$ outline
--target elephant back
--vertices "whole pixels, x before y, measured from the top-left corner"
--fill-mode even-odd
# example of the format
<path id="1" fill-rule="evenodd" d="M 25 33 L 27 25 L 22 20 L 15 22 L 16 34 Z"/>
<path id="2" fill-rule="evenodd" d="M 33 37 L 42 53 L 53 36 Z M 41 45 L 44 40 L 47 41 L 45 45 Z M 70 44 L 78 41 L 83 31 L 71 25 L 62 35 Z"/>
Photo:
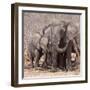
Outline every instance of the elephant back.
<path id="1" fill-rule="evenodd" d="M 31 38 L 30 40 L 32 41 L 30 41 L 33 47 L 39 49 L 40 47 L 39 40 L 40 42 L 41 36 L 39 33 L 34 33 Z"/>

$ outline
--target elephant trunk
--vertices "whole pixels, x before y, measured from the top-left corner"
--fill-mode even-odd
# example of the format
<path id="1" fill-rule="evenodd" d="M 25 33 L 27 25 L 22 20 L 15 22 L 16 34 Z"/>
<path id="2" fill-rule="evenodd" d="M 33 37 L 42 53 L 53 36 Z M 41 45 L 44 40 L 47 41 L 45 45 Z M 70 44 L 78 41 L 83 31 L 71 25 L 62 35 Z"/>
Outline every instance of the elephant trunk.
<path id="1" fill-rule="evenodd" d="M 57 52 L 61 53 L 65 52 L 68 46 L 68 44 L 66 44 L 64 48 L 62 48 L 56 47 Z"/>

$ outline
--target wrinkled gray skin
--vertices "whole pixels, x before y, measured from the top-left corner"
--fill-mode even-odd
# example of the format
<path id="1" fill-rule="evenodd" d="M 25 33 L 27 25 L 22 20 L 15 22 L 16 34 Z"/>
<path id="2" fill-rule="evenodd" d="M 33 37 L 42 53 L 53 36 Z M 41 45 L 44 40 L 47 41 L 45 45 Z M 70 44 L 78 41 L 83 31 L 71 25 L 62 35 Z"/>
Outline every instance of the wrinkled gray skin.
<path id="1" fill-rule="evenodd" d="M 55 25 L 55 24 L 48 28 L 48 30 L 46 31 L 44 36 L 48 37 L 48 38 L 50 42 L 49 41 L 49 45 L 48 49 L 51 55 L 52 65 L 51 64 L 52 68 L 52 71 L 56 71 L 57 65 L 58 61 L 57 63 L 58 54 L 62 56 L 63 56 L 63 61 L 65 58 L 65 62 L 64 62 L 66 70 L 70 70 L 71 68 L 71 56 L 72 48 L 71 48 L 72 46 L 74 50 L 77 55 L 80 55 L 78 54 L 80 50 L 79 45 L 78 45 L 80 41 L 79 42 L 80 36 L 79 38 L 80 34 L 79 36 L 79 31 L 76 25 L 71 22 L 68 23 L 64 23 L 60 25 L 59 23 L 59 25 Z M 62 45 L 63 46 L 59 46 L 60 42 Z M 60 58 L 59 60 L 61 60 Z"/>
<path id="2" fill-rule="evenodd" d="M 56 71 L 57 65 L 57 57 L 58 53 L 60 54 L 66 52 L 68 47 L 69 47 L 68 45 L 69 41 L 74 40 L 75 40 L 75 47 L 77 52 L 77 43 L 76 45 L 77 37 L 76 39 L 78 31 L 78 30 L 76 26 L 74 24 L 70 23 L 61 22 L 60 24 L 50 24 L 43 29 L 43 33 L 42 35 L 39 33 L 34 33 L 32 38 L 31 39 L 29 47 L 30 51 L 30 55 L 31 53 L 30 57 L 32 62 L 32 68 L 34 64 L 34 67 L 38 67 L 39 65 L 40 56 L 41 58 L 43 54 L 45 58 L 45 61 L 51 60 L 50 63 L 51 61 L 51 65 L 52 71 Z M 71 65 L 70 62 L 70 52 L 67 56 L 66 54 L 66 59 L 67 65 L 66 63 L 66 68 L 69 69 Z M 64 38 L 65 42 L 64 40 L 65 44 L 64 47 L 59 47 L 59 45 L 61 41 L 62 38 Z"/>
<path id="3" fill-rule="evenodd" d="M 65 26 L 66 28 L 66 26 L 64 22 L 59 23 L 61 24 L 51 24 L 47 29 L 46 31 L 45 29 L 45 32 L 43 36 L 43 37 L 48 38 L 48 42 L 47 49 L 48 47 L 47 51 L 48 50 L 46 54 L 47 58 L 47 59 L 51 60 L 51 69 L 52 71 L 56 71 L 57 65 L 57 58 L 58 52 L 61 53 L 65 52 L 66 49 L 68 45 L 67 43 L 65 46 L 66 47 L 60 48 L 58 46 L 60 42 L 61 38 L 63 38 L 66 32 Z"/>
<path id="4" fill-rule="evenodd" d="M 42 35 L 38 32 L 39 33 L 34 33 L 31 38 L 30 42 L 29 47 L 30 54 L 31 66 L 37 68 L 39 65 L 39 61 L 42 56 L 46 57 L 43 59 L 46 59 L 47 50 L 48 48 L 47 49 L 48 41 L 48 37 L 44 37 L 45 30 L 49 27 L 45 27 L 43 30 Z"/>
<path id="5" fill-rule="evenodd" d="M 39 60 L 42 55 L 46 52 L 48 40 L 47 38 L 43 38 L 42 35 L 41 35 L 38 33 L 34 33 L 32 37 L 31 36 L 31 40 L 29 46 L 30 55 L 31 65 L 33 67 L 38 67 L 39 65 Z M 46 41 L 42 43 L 42 40 Z"/>
<path id="6" fill-rule="evenodd" d="M 60 52 L 61 53 L 65 51 L 67 47 L 67 46 L 63 48 L 59 48 L 58 45 L 60 41 L 60 40 L 63 36 L 65 31 L 64 25 L 66 24 L 63 22 L 59 23 L 61 24 L 50 24 L 46 27 L 43 29 L 43 35 L 38 34 L 40 33 L 34 33 L 32 38 L 31 36 L 31 40 L 29 45 L 30 55 L 31 53 L 30 57 L 32 62 L 32 68 L 34 64 L 35 67 L 38 67 L 39 65 L 39 61 L 41 56 L 44 55 L 45 57 L 49 57 L 47 55 L 49 51 L 51 54 L 53 59 L 52 60 L 52 69 L 55 69 L 57 64 L 57 53 Z"/>
<path id="7" fill-rule="evenodd" d="M 77 55 L 78 56 L 79 56 L 80 48 L 80 43 L 79 45 L 80 41 L 80 37 L 79 33 L 80 35 L 79 30 L 75 24 L 71 23 L 70 22 L 67 26 L 66 40 L 66 42 L 68 42 L 68 48 L 67 46 L 66 53 L 66 70 L 71 70 L 72 69 L 71 64 L 71 57 L 72 47 Z M 67 44 L 67 43 L 66 43 L 66 44 Z"/>

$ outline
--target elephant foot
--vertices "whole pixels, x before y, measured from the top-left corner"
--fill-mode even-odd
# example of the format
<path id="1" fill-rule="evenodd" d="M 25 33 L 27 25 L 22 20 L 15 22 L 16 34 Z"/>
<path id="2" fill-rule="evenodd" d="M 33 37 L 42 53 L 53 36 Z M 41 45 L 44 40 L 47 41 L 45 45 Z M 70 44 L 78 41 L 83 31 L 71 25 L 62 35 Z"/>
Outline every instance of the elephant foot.
<path id="1" fill-rule="evenodd" d="M 69 71 L 66 67 L 65 71 L 68 72 Z"/>
<path id="2" fill-rule="evenodd" d="M 34 68 L 38 68 L 39 66 L 39 64 L 34 64 L 34 66 L 33 64 Z"/>
<path id="3" fill-rule="evenodd" d="M 65 71 L 65 67 L 60 66 L 59 69 L 63 71 Z"/>
<path id="4" fill-rule="evenodd" d="M 34 67 L 33 65 L 29 64 L 28 65 L 24 65 L 25 70 L 26 69 L 30 69 Z"/>
<path id="5" fill-rule="evenodd" d="M 40 70 L 40 67 L 35 67 L 34 66 L 35 70 Z"/>
<path id="6" fill-rule="evenodd" d="M 31 64 L 27 65 L 31 68 L 34 68 L 34 65 L 29 65 Z"/>
<path id="7" fill-rule="evenodd" d="M 66 68 L 66 72 L 71 71 L 72 71 L 72 67 L 68 67 L 70 68 Z"/>
<path id="8" fill-rule="evenodd" d="M 51 67 L 50 72 L 57 72 L 58 71 L 57 68 L 52 68 Z"/>

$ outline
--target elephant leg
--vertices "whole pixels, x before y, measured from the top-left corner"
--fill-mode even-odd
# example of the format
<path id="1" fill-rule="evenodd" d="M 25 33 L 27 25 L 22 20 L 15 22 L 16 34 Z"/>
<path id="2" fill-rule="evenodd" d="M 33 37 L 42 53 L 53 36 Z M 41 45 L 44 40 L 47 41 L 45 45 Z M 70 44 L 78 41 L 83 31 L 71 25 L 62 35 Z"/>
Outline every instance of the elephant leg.
<path id="1" fill-rule="evenodd" d="M 45 64 L 43 65 L 46 65 L 46 68 L 50 69 L 52 64 L 51 56 L 52 58 L 51 51 L 49 54 L 47 51 L 46 56 Z"/>
<path id="2" fill-rule="evenodd" d="M 52 72 L 56 72 L 57 70 L 57 52 L 55 51 L 53 51 L 52 56 L 52 65 L 51 70 Z"/>
<path id="3" fill-rule="evenodd" d="M 61 55 L 59 52 L 59 58 L 58 63 L 58 67 L 63 70 L 64 68 L 64 57 L 63 52 Z"/>
<path id="4" fill-rule="evenodd" d="M 44 53 L 43 58 L 43 62 L 41 67 L 43 68 L 47 68 L 47 55 L 48 54 Z"/>
<path id="5" fill-rule="evenodd" d="M 34 62 L 35 60 L 34 65 L 35 68 L 39 66 L 40 52 L 37 50 L 35 50 L 35 55 Z"/>
<path id="6" fill-rule="evenodd" d="M 33 55 L 30 53 L 30 64 L 29 65 L 32 69 L 34 67 L 33 63 L 34 59 Z"/>
<path id="7" fill-rule="evenodd" d="M 65 71 L 66 69 L 66 53 L 65 51 L 63 58 L 63 65 Z"/>
<path id="8" fill-rule="evenodd" d="M 68 45 L 68 47 L 66 51 L 66 58 L 67 56 L 66 61 L 66 69 L 67 71 L 72 69 L 71 66 L 71 58 L 72 46 L 73 44 L 71 40 Z"/>
<path id="9" fill-rule="evenodd" d="M 32 56 L 31 61 L 31 68 L 33 68 L 34 67 L 33 62 L 34 58 Z"/>

